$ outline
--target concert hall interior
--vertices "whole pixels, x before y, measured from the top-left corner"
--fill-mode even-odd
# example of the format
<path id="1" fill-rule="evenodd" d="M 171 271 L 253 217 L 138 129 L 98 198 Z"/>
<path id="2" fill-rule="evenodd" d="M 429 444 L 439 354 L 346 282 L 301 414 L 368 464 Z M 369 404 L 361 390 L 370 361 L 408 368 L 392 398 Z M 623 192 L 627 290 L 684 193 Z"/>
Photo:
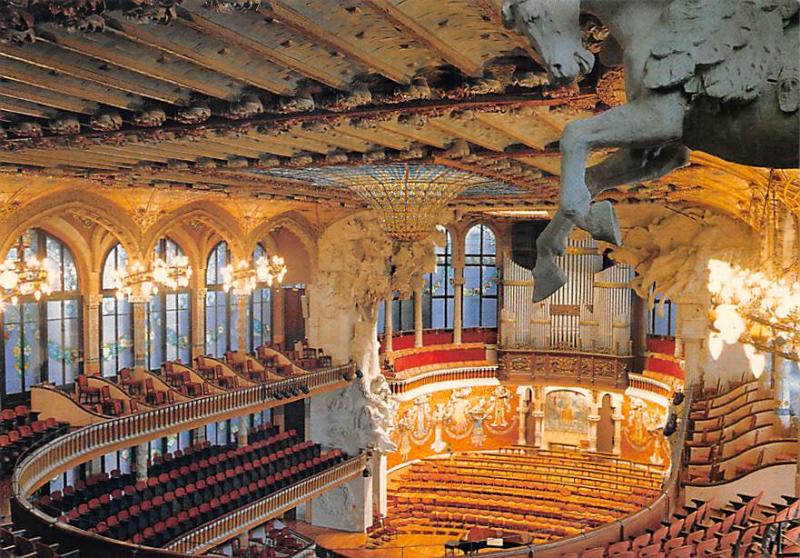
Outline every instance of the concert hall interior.
<path id="1" fill-rule="evenodd" d="M 192 555 L 249 558 L 432 558 L 473 555 L 493 558 L 800 557 L 800 3 L 788 0 L 0 0 L 0 558 L 179 558 Z"/>

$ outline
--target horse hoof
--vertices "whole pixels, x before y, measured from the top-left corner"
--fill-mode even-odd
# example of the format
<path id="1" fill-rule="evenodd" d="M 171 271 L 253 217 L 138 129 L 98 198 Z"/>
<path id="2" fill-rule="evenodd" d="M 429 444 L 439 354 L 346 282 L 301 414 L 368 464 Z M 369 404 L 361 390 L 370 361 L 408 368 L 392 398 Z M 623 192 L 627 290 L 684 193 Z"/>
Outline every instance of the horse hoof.
<path id="1" fill-rule="evenodd" d="M 621 234 L 613 206 L 610 201 L 603 201 L 594 204 L 590 207 L 587 218 L 587 230 L 595 240 L 606 242 L 617 246 L 621 246 Z"/>
<path id="2" fill-rule="evenodd" d="M 566 274 L 551 261 L 545 264 L 537 263 L 534 269 L 534 285 L 533 302 L 540 302 L 549 297 L 567 283 Z"/>

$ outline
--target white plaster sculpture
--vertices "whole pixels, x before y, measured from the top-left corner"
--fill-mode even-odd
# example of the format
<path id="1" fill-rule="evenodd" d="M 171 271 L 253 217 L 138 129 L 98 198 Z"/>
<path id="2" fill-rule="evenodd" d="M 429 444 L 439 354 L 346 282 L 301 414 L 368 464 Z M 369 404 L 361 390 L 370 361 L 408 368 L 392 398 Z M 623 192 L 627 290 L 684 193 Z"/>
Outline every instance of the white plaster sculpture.
<path id="1" fill-rule="evenodd" d="M 394 291 L 410 292 L 413 284 L 435 268 L 435 242 L 443 243 L 437 232 L 426 240 L 413 243 L 399 243 L 391 240 L 382 232 L 378 218 L 367 213 L 353 216 L 333 225 L 320 240 L 319 283 L 327 286 L 329 292 L 327 298 L 332 305 L 326 312 L 338 312 L 340 325 L 347 323 L 347 318 L 352 318 L 353 333 L 350 345 L 350 355 L 363 376 L 354 381 L 351 386 L 329 400 L 327 412 L 327 442 L 350 453 L 354 453 L 363 448 L 369 448 L 385 453 L 396 449 L 392 437 L 395 427 L 395 414 L 398 405 L 391 394 L 391 389 L 381 372 L 377 334 L 378 307 L 381 302 L 391 298 Z"/>
<path id="2" fill-rule="evenodd" d="M 628 102 L 592 118 L 569 123 L 561 140 L 561 187 L 559 212 L 537 241 L 534 300 L 543 300 L 561 287 L 567 280 L 552 258 L 563 253 L 573 224 L 590 233 L 596 239 L 619 245 L 620 235 L 613 208 L 608 200 L 592 204 L 592 199 L 603 191 L 620 185 L 656 179 L 687 163 L 689 149 L 699 149 L 736 163 L 779 168 L 798 167 L 800 126 L 800 82 L 798 52 L 798 1 L 790 0 L 504 0 L 503 21 L 526 35 L 544 60 L 552 82 L 568 82 L 592 68 L 593 56 L 581 45 L 580 10 L 595 14 L 609 29 L 612 37 L 624 52 L 624 67 Z M 585 169 L 588 152 L 596 148 L 618 148 L 617 152 L 592 168 Z"/>

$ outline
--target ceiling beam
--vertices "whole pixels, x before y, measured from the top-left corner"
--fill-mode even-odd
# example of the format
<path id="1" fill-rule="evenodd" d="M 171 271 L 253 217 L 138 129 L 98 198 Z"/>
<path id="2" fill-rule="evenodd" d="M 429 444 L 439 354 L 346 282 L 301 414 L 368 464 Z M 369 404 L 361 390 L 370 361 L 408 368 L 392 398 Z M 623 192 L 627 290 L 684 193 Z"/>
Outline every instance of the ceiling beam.
<path id="1" fill-rule="evenodd" d="M 547 67 L 542 57 L 531 45 L 528 39 L 515 31 L 506 29 L 504 24 L 503 24 L 498 0 L 473 0 L 485 16 L 489 18 L 493 25 L 500 30 L 515 44 L 526 52 L 543 69 Z"/>
<path id="2" fill-rule="evenodd" d="M 264 22 L 260 17 L 256 18 L 247 14 L 215 12 L 202 7 L 200 0 L 185 1 L 178 9 L 182 17 L 180 24 L 221 39 L 225 43 L 251 52 L 275 64 L 281 65 L 307 77 L 336 89 L 345 90 L 349 88 L 349 80 L 340 74 L 329 70 L 330 56 L 316 45 L 308 44 L 311 48 L 321 51 L 318 57 L 309 61 L 300 59 L 292 54 L 291 48 L 269 44 L 270 34 L 264 32 Z M 258 27 L 254 28 L 253 23 L 257 23 Z"/>
<path id="3" fill-rule="evenodd" d="M 100 107 L 96 103 L 61 93 L 57 93 L 15 81 L 4 79 L 0 79 L 0 94 L 5 96 L 35 103 L 45 106 L 65 111 L 86 114 L 93 114 L 99 111 Z"/>
<path id="4" fill-rule="evenodd" d="M 52 118 L 58 115 L 58 111 L 51 107 L 45 106 L 25 100 L 21 100 L 17 98 L 8 97 L 4 95 L 0 95 L 0 110 L 8 113 L 12 113 L 24 116 L 46 119 Z"/>
<path id="5" fill-rule="evenodd" d="M 269 62 L 265 62 L 256 56 L 250 56 L 238 48 L 230 48 L 230 44 L 218 41 L 207 34 L 200 33 L 193 28 L 182 25 L 182 20 L 178 20 L 168 33 L 163 33 L 163 26 L 158 26 L 157 32 L 153 32 L 152 25 L 130 23 L 119 13 L 119 17 L 111 17 L 109 32 L 125 40 L 144 45 L 156 49 L 256 87 L 281 95 L 292 95 L 301 76 Z"/>
<path id="6" fill-rule="evenodd" d="M 434 55 L 457 68 L 465 74 L 472 77 L 480 77 L 484 74 L 481 62 L 473 60 L 459 51 L 457 47 L 440 38 L 434 31 L 423 26 L 414 18 L 408 15 L 391 0 L 362 0 L 376 11 L 384 16 L 397 26 L 408 32 L 413 40 L 423 45 Z"/>
<path id="7" fill-rule="evenodd" d="M 335 49 L 345 55 L 397 83 L 406 84 L 410 83 L 410 78 L 404 69 L 396 67 L 388 61 L 375 56 L 323 27 L 305 16 L 295 9 L 285 0 L 270 0 L 270 5 L 275 16 L 281 23 L 290 27 L 297 32 Z"/>
<path id="8" fill-rule="evenodd" d="M 27 64 L 18 60 L 3 58 L 0 67 L 0 75 L 8 79 L 50 91 L 126 110 L 134 110 L 142 108 L 145 104 L 144 99 L 140 96 L 109 87 L 75 78 L 71 76 L 44 68 Z"/>
<path id="9" fill-rule="evenodd" d="M 104 63 L 75 53 L 62 50 L 38 38 L 37 42 L 20 47 L 0 42 L 0 57 L 11 59 L 30 64 L 49 70 L 53 70 L 66 75 L 100 84 L 143 97 L 147 97 L 171 104 L 185 105 L 192 95 L 189 90 L 172 86 L 161 81 L 154 80 L 123 68 L 110 68 Z"/>
<path id="10" fill-rule="evenodd" d="M 110 30 L 91 34 L 78 34 L 68 33 L 55 24 L 42 24 L 36 27 L 46 38 L 37 38 L 37 42 L 44 41 L 63 50 L 91 58 L 126 69 L 154 80 L 199 92 L 208 96 L 231 101 L 238 99 L 243 92 L 243 84 L 233 82 L 229 79 L 203 67 L 172 56 L 165 57 L 163 52 L 122 38 Z M 111 74 L 108 81 L 112 81 L 116 78 Z"/>

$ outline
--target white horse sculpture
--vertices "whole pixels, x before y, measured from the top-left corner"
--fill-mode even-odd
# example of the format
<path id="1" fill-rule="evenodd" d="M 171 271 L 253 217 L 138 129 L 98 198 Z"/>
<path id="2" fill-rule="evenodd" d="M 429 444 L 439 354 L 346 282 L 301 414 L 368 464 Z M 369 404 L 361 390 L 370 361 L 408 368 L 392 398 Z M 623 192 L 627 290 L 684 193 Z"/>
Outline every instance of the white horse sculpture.
<path id="1" fill-rule="evenodd" d="M 592 68 L 593 56 L 582 47 L 578 16 L 581 10 L 597 15 L 622 49 L 628 103 L 591 118 L 569 123 L 561 139 L 561 182 L 559 211 L 537 241 L 534 301 L 544 300 L 567 281 L 553 257 L 563 253 L 573 224 L 590 233 L 596 239 L 620 245 L 620 234 L 611 202 L 591 203 L 595 195 L 619 185 L 655 179 L 687 163 L 689 149 L 699 149 L 736 163 L 781 168 L 798 167 L 799 133 L 798 0 L 504 0 L 503 21 L 526 35 L 542 57 L 553 82 L 568 82 Z M 598 165 L 585 169 L 588 152 L 594 148 L 619 148 L 617 152 Z"/>

